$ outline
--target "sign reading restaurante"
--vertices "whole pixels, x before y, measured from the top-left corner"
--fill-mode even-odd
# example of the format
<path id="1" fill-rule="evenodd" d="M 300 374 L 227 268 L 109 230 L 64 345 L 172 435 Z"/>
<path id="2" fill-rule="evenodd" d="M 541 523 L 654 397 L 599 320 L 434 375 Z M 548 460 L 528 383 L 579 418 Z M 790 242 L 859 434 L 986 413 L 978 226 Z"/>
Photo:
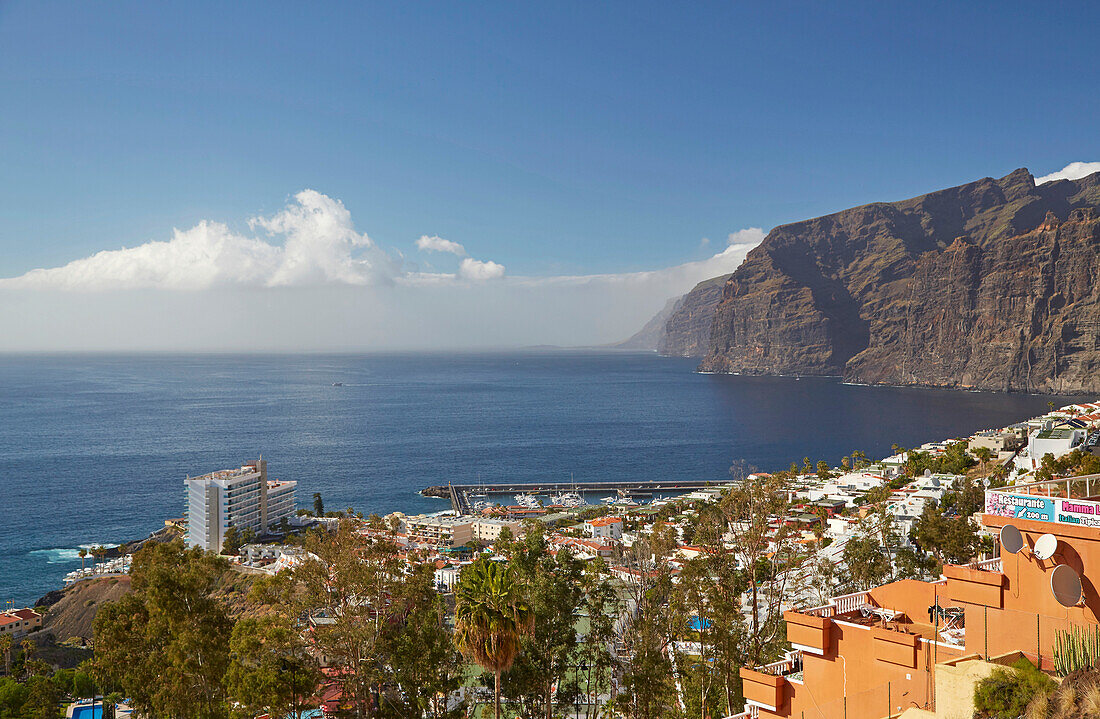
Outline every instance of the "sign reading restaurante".
<path id="1" fill-rule="evenodd" d="M 985 513 L 996 516 L 1095 527 L 1100 527 L 1100 502 L 1016 494 L 994 491 L 987 491 Z"/>

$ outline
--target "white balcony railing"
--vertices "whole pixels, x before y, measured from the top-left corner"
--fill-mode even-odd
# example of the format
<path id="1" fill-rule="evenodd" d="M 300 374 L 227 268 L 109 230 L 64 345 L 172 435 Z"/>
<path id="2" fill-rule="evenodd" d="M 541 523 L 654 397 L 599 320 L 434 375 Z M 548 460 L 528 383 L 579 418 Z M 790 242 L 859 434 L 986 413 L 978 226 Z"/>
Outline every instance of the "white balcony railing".
<path id="1" fill-rule="evenodd" d="M 777 676 L 785 676 L 793 672 L 801 659 L 802 653 L 799 649 L 789 653 L 785 659 L 765 665 L 757 667 L 756 671 Z"/>
<path id="2" fill-rule="evenodd" d="M 858 611 L 861 605 L 869 603 L 870 596 L 868 592 L 864 591 L 833 598 L 832 603 L 835 608 L 835 615 Z"/>
<path id="3" fill-rule="evenodd" d="M 1002 562 L 1000 557 L 972 562 L 968 566 L 969 568 L 982 571 L 997 572 L 1002 572 Z"/>

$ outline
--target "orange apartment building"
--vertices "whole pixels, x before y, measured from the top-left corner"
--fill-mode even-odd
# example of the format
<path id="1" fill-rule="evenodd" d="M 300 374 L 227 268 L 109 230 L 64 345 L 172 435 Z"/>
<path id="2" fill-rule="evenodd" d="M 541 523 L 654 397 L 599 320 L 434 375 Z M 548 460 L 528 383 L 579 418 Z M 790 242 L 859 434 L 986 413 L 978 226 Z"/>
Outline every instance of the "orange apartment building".
<path id="1" fill-rule="evenodd" d="M 947 688 L 961 668 L 1006 663 L 1022 655 L 1043 669 L 1049 669 L 1056 631 L 1100 623 L 1100 475 L 1008 487 L 987 493 L 983 525 L 998 536 L 998 558 L 963 566 L 945 565 L 942 578 L 935 582 L 905 580 L 834 599 L 823 607 L 785 612 L 788 640 L 793 648 L 785 661 L 741 671 L 748 714 L 765 718 L 824 719 L 881 719 L 885 717 L 970 716 L 967 712 L 936 707 L 937 686 L 943 686 L 944 703 L 959 701 Z"/>

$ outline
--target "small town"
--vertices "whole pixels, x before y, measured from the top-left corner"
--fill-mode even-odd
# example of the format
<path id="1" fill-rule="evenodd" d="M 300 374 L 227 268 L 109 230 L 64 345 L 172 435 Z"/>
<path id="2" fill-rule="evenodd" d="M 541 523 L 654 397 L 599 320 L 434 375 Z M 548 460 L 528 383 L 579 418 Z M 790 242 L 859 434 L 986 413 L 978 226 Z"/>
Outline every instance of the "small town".
<path id="1" fill-rule="evenodd" d="M 623 490 L 590 503 L 580 491 L 516 495 L 509 504 L 494 502 L 492 485 L 477 486 L 463 502 L 472 513 L 361 515 L 350 508 L 331 512 L 316 493 L 309 509 L 298 509 L 296 482 L 271 479 L 264 459 L 184 480 L 187 513 L 139 544 L 91 551 L 89 565 L 69 574 L 60 600 L 0 613 L 0 640 L 7 676 L 0 683 L 0 703 L 69 701 L 66 716 L 218 716 L 222 706 L 245 717 L 456 716 L 822 718 L 1007 716 L 1037 701 L 1096 701 L 1100 687 L 1093 665 L 1100 656 L 1100 596 L 1100 402 L 1064 406 L 1018 424 L 907 448 L 875 461 L 856 450 L 835 466 L 808 458 L 772 473 L 734 464 L 729 482 L 676 495 L 643 497 Z M 74 596 L 94 585 L 128 588 L 96 611 L 91 634 L 59 637 Z M 211 654 L 205 667 L 174 656 L 173 647 L 202 645 Z M 190 678 L 179 686 L 168 683 L 173 671 Z"/>
<path id="2" fill-rule="evenodd" d="M 0 2 L 0 488 L 0 719 L 1100 719 L 1100 3 L 624 1 L 582 2 Z"/>

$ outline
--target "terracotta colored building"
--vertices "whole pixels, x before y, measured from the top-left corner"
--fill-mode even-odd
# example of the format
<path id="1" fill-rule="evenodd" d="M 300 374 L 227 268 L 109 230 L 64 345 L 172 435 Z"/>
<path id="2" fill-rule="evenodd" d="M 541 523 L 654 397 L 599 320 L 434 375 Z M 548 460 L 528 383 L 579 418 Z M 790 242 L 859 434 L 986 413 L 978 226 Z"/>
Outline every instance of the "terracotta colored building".
<path id="1" fill-rule="evenodd" d="M 764 718 L 831 719 L 878 719 L 897 716 L 954 716 L 936 705 L 937 687 L 948 687 L 962 665 L 977 661 L 986 666 L 1023 655 L 1042 669 L 1050 669 L 1056 631 L 1100 624 L 1100 475 L 988 490 L 982 523 L 999 537 L 997 558 L 964 566 L 945 566 L 942 578 L 935 582 L 905 580 L 835 599 L 823 607 L 786 612 L 787 637 L 793 648 L 786 660 L 762 667 L 741 669 L 748 713 Z M 953 692 L 949 701 L 960 701 Z"/>

